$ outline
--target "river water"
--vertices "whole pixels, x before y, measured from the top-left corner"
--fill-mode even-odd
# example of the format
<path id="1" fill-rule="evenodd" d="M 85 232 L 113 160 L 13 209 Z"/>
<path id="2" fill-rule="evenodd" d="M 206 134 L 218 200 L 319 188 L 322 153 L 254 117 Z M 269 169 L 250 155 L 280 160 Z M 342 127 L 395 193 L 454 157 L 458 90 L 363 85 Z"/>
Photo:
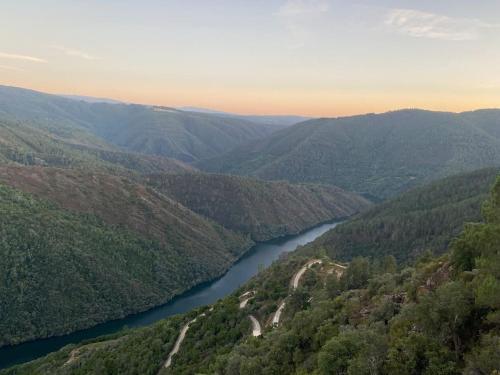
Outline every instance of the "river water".
<path id="1" fill-rule="evenodd" d="M 5 368 L 20 363 L 26 362 L 45 355 L 71 343 L 76 343 L 99 336 L 116 332 L 126 327 L 139 327 L 151 324 L 161 319 L 177 314 L 186 312 L 194 308 L 212 303 L 230 294 L 259 272 L 260 268 L 267 267 L 283 253 L 295 250 L 298 246 L 303 245 L 312 241 L 337 225 L 337 223 L 330 223 L 318 226 L 297 235 L 257 244 L 243 257 L 231 267 L 225 275 L 214 281 L 200 285 L 181 295 L 176 297 L 166 304 L 141 313 L 117 320 L 104 323 L 88 329 L 62 336 L 38 340 L 14 346 L 5 347 L 0 350 L 0 368 Z"/>

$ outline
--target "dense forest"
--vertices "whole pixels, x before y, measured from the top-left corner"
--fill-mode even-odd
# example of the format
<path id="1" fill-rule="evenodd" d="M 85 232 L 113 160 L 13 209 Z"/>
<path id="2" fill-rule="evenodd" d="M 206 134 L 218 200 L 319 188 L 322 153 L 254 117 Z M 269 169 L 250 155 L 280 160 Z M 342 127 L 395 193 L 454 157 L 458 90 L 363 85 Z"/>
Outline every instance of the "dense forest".
<path id="1" fill-rule="evenodd" d="M 500 366 L 500 178 L 483 208 L 483 220 L 467 226 L 452 242 L 447 252 L 437 258 L 426 252 L 409 266 L 398 265 L 394 256 L 387 255 L 372 262 L 367 258 L 356 257 L 344 268 L 336 264 L 318 247 L 315 254 L 305 248 L 288 255 L 257 276 L 233 295 L 209 307 L 160 322 L 153 326 L 91 341 L 78 346 L 70 346 L 39 360 L 3 371 L 1 375 L 44 374 L 156 374 L 160 370 L 161 374 L 350 374 L 497 374 Z M 170 368 L 161 367 L 174 342 L 175 330 L 195 316 L 200 317 L 190 329 Z M 307 268 L 297 289 L 290 288 L 290 280 L 299 268 L 311 259 L 312 254 L 323 262 Z M 252 337 L 245 315 L 251 313 L 259 319 L 264 329 L 262 337 Z M 281 322 L 274 328 L 269 322 L 279 303 L 287 301 Z M 245 309 L 238 308 L 239 295 L 252 290 L 253 296 Z"/>
<path id="2" fill-rule="evenodd" d="M 379 258 L 385 255 L 392 255 L 401 263 L 411 262 L 427 250 L 439 255 L 446 250 L 451 240 L 461 232 L 465 223 L 478 221 L 481 217 L 481 207 L 488 194 L 489 188 L 494 181 L 499 169 L 485 169 L 443 179 L 420 188 L 414 189 L 376 206 L 364 213 L 330 231 L 315 241 L 310 247 L 322 247 L 331 258 L 349 260 L 357 256 Z"/>
<path id="3" fill-rule="evenodd" d="M 285 182 L 266 182 L 251 178 L 211 174 L 191 173 L 172 175 L 152 175 L 147 178 L 148 184 L 194 211 L 217 222 L 226 228 L 245 234 L 250 234 L 253 240 L 260 241 L 291 234 L 295 234 L 320 223 L 351 216 L 369 207 L 370 202 L 360 196 L 333 186 L 317 185 L 292 184 Z"/>
<path id="4" fill-rule="evenodd" d="M 151 173 L 181 173 L 193 171 L 191 167 L 177 160 L 153 156 L 122 152 L 97 140 L 79 136 L 69 140 L 65 140 L 56 135 L 18 121 L 9 121 L 0 116 L 0 162 L 7 164 L 49 166 L 63 168 L 75 168 L 107 172 L 132 176 Z"/>
<path id="5" fill-rule="evenodd" d="M 392 112 L 339 118 L 310 120 L 279 131 L 262 140 L 250 142 L 240 146 L 222 156 L 200 161 L 194 165 L 210 172 L 249 175 L 271 180 L 287 180 L 293 182 L 328 183 L 348 190 L 367 194 L 382 199 L 393 197 L 410 188 L 447 176 L 486 167 L 493 167 L 500 164 L 500 134 L 496 131 L 500 117 L 500 110 L 470 112 L 461 114 L 415 110 L 404 110 Z"/>
<path id="6" fill-rule="evenodd" d="M 36 198 L 1 184 L 0 207 L 0 253 L 0 304 L 0 346 L 36 338 L 66 333 L 135 312 L 144 310 L 165 302 L 174 296 L 199 283 L 219 276 L 250 247 L 251 243 L 248 239 L 226 230 L 172 201 L 142 186 L 118 177 L 60 170 L 14 168 L 1 170 L 2 180 L 21 187 L 47 199 Z"/>
<path id="7" fill-rule="evenodd" d="M 2 242 L 0 248 L 0 262 L 3 280 L 0 290 L 3 307 L 0 313 L 0 346 L 32 339 L 70 332 L 155 306 L 199 283 L 213 279 L 227 270 L 253 243 L 249 237 L 252 228 L 242 228 L 242 233 L 236 233 L 193 211 L 151 186 L 143 185 L 126 177 L 79 169 L 15 166 L 0 166 L 0 181 L 4 194 L 0 197 Z M 323 221 L 350 215 L 367 206 L 367 201 L 358 196 L 333 187 L 327 188 L 318 196 L 313 188 L 306 190 L 283 183 L 282 189 L 301 192 L 301 198 L 310 203 L 299 207 L 300 211 L 307 209 L 310 216 L 301 221 L 293 220 L 294 209 L 290 194 L 277 195 L 272 202 L 282 209 L 269 218 L 264 215 L 265 210 L 256 211 L 242 206 L 238 214 L 244 215 L 247 208 L 256 222 L 262 221 L 271 228 L 280 228 L 271 234 L 275 236 L 286 234 L 282 228 L 283 223 L 293 223 L 292 230 L 298 232 Z M 275 185 L 244 179 L 236 188 L 258 187 L 249 197 L 255 201 L 275 193 Z M 205 193 L 208 198 L 228 190 L 206 183 Z M 158 176 L 159 180 L 166 181 L 176 175 Z M 331 201 L 331 212 L 320 207 Z"/>

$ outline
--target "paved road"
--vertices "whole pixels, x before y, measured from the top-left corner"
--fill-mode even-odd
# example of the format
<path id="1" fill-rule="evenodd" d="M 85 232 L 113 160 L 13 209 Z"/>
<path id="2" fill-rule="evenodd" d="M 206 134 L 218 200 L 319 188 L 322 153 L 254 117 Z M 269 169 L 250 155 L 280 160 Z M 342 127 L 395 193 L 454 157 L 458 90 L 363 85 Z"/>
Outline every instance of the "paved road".
<path id="1" fill-rule="evenodd" d="M 305 272 L 315 264 L 321 264 L 322 260 L 318 259 L 314 259 L 309 261 L 298 271 L 294 275 L 291 280 L 291 285 L 294 290 L 298 288 L 301 279 Z M 273 326 L 278 326 L 282 313 L 285 307 L 286 301 L 282 301 L 274 315 L 272 321 Z M 348 267 L 341 265 L 337 263 L 334 263 L 335 266 L 343 270 Z M 340 277 L 342 275 L 342 271 L 337 271 L 337 275 Z"/>
<path id="2" fill-rule="evenodd" d="M 312 265 L 316 264 L 320 264 L 323 262 L 318 259 L 314 259 L 309 261 L 298 271 L 294 275 L 291 280 L 291 285 L 294 290 L 298 288 L 300 280 L 303 275 Z M 275 328 L 280 323 L 281 316 L 286 304 L 285 300 L 282 301 L 274 315 L 272 320 L 272 324 Z"/>

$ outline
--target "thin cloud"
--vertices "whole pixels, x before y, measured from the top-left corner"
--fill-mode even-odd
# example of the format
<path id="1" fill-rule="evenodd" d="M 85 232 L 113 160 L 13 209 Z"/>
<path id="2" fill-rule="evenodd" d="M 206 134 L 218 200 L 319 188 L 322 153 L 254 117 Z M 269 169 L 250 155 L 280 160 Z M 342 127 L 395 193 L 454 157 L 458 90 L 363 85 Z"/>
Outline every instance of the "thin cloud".
<path id="1" fill-rule="evenodd" d="M 4 65 L 0 65 L 0 70 L 7 70 L 14 71 L 23 72 L 26 70 L 16 67 Z"/>
<path id="2" fill-rule="evenodd" d="M 43 59 L 36 57 L 24 55 L 15 54 L 0 52 L 0 58 L 11 59 L 17 60 L 21 60 L 39 63 L 46 63 L 48 62 L 44 59 Z"/>
<path id="3" fill-rule="evenodd" d="M 425 38 L 454 41 L 469 41 L 479 39 L 485 30 L 498 27 L 499 26 L 486 23 L 476 19 L 460 18 L 456 18 L 410 9 L 391 9 L 386 17 L 385 23 L 389 28 L 398 32 L 412 37 Z"/>
<path id="4" fill-rule="evenodd" d="M 298 48 L 304 46 L 309 39 L 314 35 L 314 31 L 320 18 L 329 11 L 329 5 L 327 1 L 323 0 L 287 0 L 278 10 L 275 14 L 285 26 L 292 38 L 293 42 L 292 48 Z"/>
<path id="5" fill-rule="evenodd" d="M 59 45 L 52 45 L 51 48 L 60 51 L 69 56 L 71 56 L 81 58 L 87 60 L 99 60 L 99 58 L 80 50 Z"/>

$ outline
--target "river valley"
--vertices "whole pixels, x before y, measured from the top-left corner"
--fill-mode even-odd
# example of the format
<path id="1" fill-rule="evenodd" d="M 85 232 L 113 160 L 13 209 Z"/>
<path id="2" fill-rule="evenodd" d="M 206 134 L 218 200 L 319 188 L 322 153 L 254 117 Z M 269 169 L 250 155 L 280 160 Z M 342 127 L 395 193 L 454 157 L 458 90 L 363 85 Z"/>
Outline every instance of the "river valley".
<path id="1" fill-rule="evenodd" d="M 99 336 L 116 332 L 127 327 L 131 328 L 145 326 L 170 316 L 186 312 L 194 308 L 212 303 L 230 294 L 256 274 L 263 268 L 267 267 L 274 261 L 278 259 L 281 254 L 295 250 L 299 246 L 303 245 L 312 241 L 337 225 L 339 223 L 326 223 L 310 229 L 300 234 L 256 244 L 250 251 L 237 262 L 219 279 L 198 286 L 183 294 L 176 297 L 166 304 L 125 318 L 100 324 L 94 327 L 63 336 L 37 340 L 18 345 L 5 347 L 0 350 L 0 368 L 4 368 L 38 358 L 72 343 L 76 343 Z"/>

